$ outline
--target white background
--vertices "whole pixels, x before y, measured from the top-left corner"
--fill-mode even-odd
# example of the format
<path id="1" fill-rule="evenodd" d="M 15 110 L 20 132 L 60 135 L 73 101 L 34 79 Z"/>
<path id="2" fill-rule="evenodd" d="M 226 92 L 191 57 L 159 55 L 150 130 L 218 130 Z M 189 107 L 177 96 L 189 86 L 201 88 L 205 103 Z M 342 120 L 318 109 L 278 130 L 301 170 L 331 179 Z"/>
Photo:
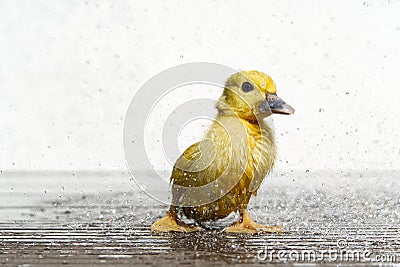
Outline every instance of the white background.
<path id="1" fill-rule="evenodd" d="M 122 140 L 123 122 L 126 110 L 137 89 L 151 77 L 161 71 L 179 64 L 198 61 L 213 62 L 239 69 L 256 69 L 269 73 L 277 83 L 279 95 L 297 110 L 294 116 L 275 116 L 274 120 L 279 146 L 279 161 L 276 168 L 283 170 L 373 170 L 399 170 L 400 147 L 399 140 L 400 95 L 399 91 L 400 51 L 400 1 L 67 1 L 8 1 L 0 0 L 0 170 L 116 170 L 125 169 Z"/>

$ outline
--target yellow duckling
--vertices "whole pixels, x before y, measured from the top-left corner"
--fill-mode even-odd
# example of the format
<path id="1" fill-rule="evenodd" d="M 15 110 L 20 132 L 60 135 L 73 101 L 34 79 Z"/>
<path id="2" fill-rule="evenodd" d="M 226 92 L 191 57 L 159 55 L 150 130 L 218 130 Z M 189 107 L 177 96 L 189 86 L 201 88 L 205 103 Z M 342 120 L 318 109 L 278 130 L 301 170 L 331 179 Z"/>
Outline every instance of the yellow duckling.
<path id="1" fill-rule="evenodd" d="M 258 71 L 240 71 L 227 79 L 223 93 L 217 105 L 218 114 L 203 140 L 189 147 L 177 161 L 173 169 L 171 177 L 172 189 L 172 204 L 166 216 L 158 220 L 151 226 L 151 230 L 157 232 L 167 232 L 171 231 L 184 232 L 201 230 L 201 227 L 186 224 L 178 217 L 178 210 L 182 211 L 185 216 L 197 222 L 213 221 L 227 217 L 230 213 L 239 211 L 241 219 L 223 230 L 227 232 L 247 233 L 268 232 L 283 232 L 282 226 L 267 226 L 253 222 L 246 209 L 251 196 L 256 194 L 263 179 L 272 169 L 276 156 L 276 148 L 273 130 L 262 120 L 273 113 L 286 114 L 293 114 L 295 110 L 276 95 L 276 85 L 270 76 Z"/>

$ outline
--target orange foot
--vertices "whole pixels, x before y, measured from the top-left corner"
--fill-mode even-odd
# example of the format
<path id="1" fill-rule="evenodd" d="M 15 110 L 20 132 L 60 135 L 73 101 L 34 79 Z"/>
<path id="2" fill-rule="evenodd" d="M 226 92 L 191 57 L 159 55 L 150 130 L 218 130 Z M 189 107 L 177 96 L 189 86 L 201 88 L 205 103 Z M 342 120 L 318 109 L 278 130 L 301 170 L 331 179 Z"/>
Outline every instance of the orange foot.
<path id="1" fill-rule="evenodd" d="M 191 232 L 203 230 L 201 227 L 199 227 L 188 225 L 183 222 L 179 220 L 174 216 L 172 216 L 169 212 L 166 216 L 156 221 L 151 227 L 151 231 L 154 232 Z"/>
<path id="2" fill-rule="evenodd" d="M 236 233 L 253 234 L 261 232 L 270 233 L 283 233 L 283 227 L 281 226 L 268 226 L 257 223 L 252 220 L 248 214 L 249 213 L 245 210 L 241 216 L 242 218 L 237 222 L 230 226 L 225 228 L 223 231 L 225 232 L 232 233 Z"/>

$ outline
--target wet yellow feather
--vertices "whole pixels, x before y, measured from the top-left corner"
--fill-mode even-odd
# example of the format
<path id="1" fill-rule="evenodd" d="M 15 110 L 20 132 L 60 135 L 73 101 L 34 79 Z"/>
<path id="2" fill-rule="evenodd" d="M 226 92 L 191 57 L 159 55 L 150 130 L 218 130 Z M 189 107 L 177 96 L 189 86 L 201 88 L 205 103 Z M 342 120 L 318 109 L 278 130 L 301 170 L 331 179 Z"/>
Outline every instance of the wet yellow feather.
<path id="1" fill-rule="evenodd" d="M 178 160 L 170 177 L 173 184 L 187 187 L 197 187 L 217 181 L 216 191 L 227 187 L 225 179 L 219 179 L 225 172 L 233 179 L 237 179 L 238 183 L 222 197 L 207 204 L 191 207 L 184 207 L 183 211 L 187 217 L 200 221 L 215 220 L 228 216 L 231 212 L 235 212 L 246 207 L 252 195 L 256 193 L 262 181 L 272 168 L 276 157 L 276 149 L 273 130 L 258 116 L 257 108 L 260 103 L 265 100 L 266 94 L 276 93 L 276 86 L 272 79 L 264 73 L 256 71 L 242 71 L 232 76 L 228 79 L 223 93 L 217 106 L 219 113 L 203 140 L 189 147 Z M 250 81 L 258 87 L 251 93 L 243 93 L 240 87 L 244 81 Z M 176 194 L 172 197 L 186 199 L 181 203 L 190 203 L 189 196 L 182 196 Z M 212 192 L 207 192 L 202 198 L 207 199 Z"/>

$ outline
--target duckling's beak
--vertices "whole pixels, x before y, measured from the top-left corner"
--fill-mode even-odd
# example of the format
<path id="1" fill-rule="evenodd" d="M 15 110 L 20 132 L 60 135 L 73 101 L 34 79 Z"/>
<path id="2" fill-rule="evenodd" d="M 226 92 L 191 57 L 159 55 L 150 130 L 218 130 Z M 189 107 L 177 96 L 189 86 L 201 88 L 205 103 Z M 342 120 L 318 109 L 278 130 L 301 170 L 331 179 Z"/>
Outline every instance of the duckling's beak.
<path id="1" fill-rule="evenodd" d="M 270 109 L 272 113 L 280 114 L 284 114 L 289 115 L 294 113 L 295 109 L 293 108 L 284 101 L 279 97 L 275 94 L 268 94 L 267 99 L 268 104 Z"/>

